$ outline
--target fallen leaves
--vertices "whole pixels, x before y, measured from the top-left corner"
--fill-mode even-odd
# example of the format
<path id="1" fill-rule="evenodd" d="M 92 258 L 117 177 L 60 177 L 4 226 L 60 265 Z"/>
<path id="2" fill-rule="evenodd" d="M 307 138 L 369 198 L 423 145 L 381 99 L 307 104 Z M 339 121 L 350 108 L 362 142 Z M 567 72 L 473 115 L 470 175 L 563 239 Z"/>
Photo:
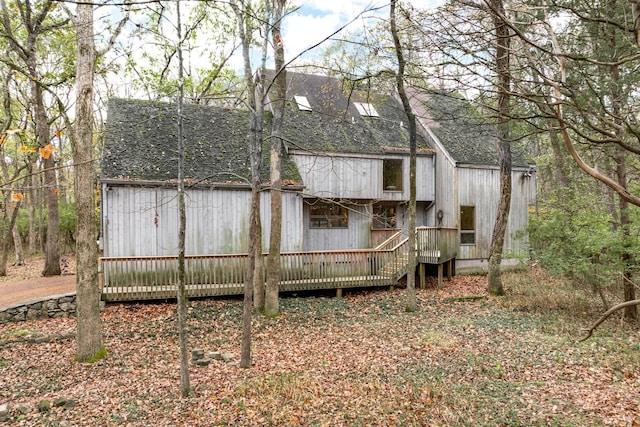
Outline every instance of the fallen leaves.
<path id="1" fill-rule="evenodd" d="M 14 340 L 0 348 L 0 403 L 9 402 L 16 425 L 153 425 L 157 426 L 262 425 L 294 426 L 399 425 L 634 425 L 640 418 L 640 345 L 637 334 L 613 329 L 581 346 L 566 331 L 579 329 L 575 320 L 505 309 L 496 298 L 451 301 L 446 298 L 486 294 L 486 277 L 457 277 L 438 292 L 432 282 L 427 290 L 418 290 L 419 310 L 413 314 L 404 312 L 404 289 L 380 289 L 347 292 L 342 300 L 320 294 L 281 299 L 282 316 L 269 319 L 256 315 L 253 326 L 253 368 L 246 370 L 218 361 L 205 367 L 191 366 L 192 398 L 180 400 L 177 333 L 174 304 L 109 304 L 102 315 L 108 357 L 94 364 L 74 363 L 74 340 L 54 340 L 33 344 L 24 339 L 29 336 L 65 336 L 75 330 L 75 319 L 59 319 L 0 325 L 0 340 Z M 190 347 L 239 355 L 242 305 L 238 298 L 191 301 L 189 312 Z M 35 410 L 39 402 L 63 397 L 77 403 L 70 408 L 54 407 L 45 413 Z M 22 412 L 15 409 L 20 406 L 34 410 Z"/>

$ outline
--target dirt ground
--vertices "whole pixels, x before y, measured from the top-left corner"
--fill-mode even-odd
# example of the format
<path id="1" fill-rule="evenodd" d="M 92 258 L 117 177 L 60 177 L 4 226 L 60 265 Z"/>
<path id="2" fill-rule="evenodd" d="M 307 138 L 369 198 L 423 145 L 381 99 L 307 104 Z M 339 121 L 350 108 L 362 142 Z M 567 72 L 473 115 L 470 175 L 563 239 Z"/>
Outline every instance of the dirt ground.
<path id="1" fill-rule="evenodd" d="M 0 307 L 6 307 L 18 303 L 24 302 L 51 295 L 57 295 L 69 293 L 75 291 L 75 257 L 72 255 L 63 255 L 61 258 L 61 268 L 63 273 L 61 276 L 47 277 L 42 277 L 41 273 L 44 266 L 44 258 L 40 257 L 34 257 L 27 259 L 24 265 L 15 266 L 10 264 L 7 265 L 7 276 L 0 276 Z"/>

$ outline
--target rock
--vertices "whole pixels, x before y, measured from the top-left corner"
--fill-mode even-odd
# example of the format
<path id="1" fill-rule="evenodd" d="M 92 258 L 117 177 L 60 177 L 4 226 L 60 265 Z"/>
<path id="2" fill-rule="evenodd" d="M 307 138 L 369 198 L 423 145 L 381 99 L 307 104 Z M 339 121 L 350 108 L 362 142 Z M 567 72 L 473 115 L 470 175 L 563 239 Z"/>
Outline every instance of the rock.
<path id="1" fill-rule="evenodd" d="M 10 413 L 9 406 L 7 403 L 3 403 L 5 404 L 0 404 L 0 422 L 5 422 L 9 420 Z"/>
<path id="2" fill-rule="evenodd" d="M 208 357 L 213 360 L 222 360 L 222 355 L 220 352 L 214 351 L 216 352 L 208 352 L 207 357 Z"/>
<path id="3" fill-rule="evenodd" d="M 54 399 L 53 404 L 54 407 L 60 407 L 65 406 L 68 400 L 64 397 L 58 397 Z"/>
<path id="4" fill-rule="evenodd" d="M 70 409 L 77 405 L 77 402 L 71 399 L 70 399 L 64 404 L 63 408 L 66 410 Z"/>
<path id="5" fill-rule="evenodd" d="M 41 412 L 47 412 L 50 410 L 51 406 L 51 402 L 48 400 L 43 400 L 38 403 L 38 411 Z"/>
<path id="6" fill-rule="evenodd" d="M 191 353 L 192 355 L 192 363 L 194 363 L 203 358 L 204 358 L 204 350 L 202 349 L 193 349 Z"/>
<path id="7" fill-rule="evenodd" d="M 196 366 L 204 367 L 208 366 L 211 362 L 211 359 L 209 358 L 201 358 L 194 362 L 198 365 Z"/>
<path id="8" fill-rule="evenodd" d="M 27 406 L 21 405 L 20 405 L 16 407 L 16 409 L 20 414 L 25 415 L 31 413 L 32 409 Z"/>
<path id="9" fill-rule="evenodd" d="M 223 353 L 221 356 L 223 361 L 227 363 L 231 362 L 233 359 L 233 354 L 229 353 Z"/>

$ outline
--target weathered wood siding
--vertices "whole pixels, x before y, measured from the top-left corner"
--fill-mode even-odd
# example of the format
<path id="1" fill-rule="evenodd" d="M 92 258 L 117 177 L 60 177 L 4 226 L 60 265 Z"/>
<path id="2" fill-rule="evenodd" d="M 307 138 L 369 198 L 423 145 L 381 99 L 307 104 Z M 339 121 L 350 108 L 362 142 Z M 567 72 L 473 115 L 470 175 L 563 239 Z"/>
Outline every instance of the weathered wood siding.
<path id="1" fill-rule="evenodd" d="M 364 199 L 379 199 L 382 195 L 382 160 L 363 157 L 351 157 L 305 154 L 296 153 L 292 157 L 298 168 L 302 178 L 306 195 L 325 198 Z"/>
<path id="2" fill-rule="evenodd" d="M 488 258 L 499 198 L 499 189 L 500 171 L 497 169 L 462 167 L 458 169 L 459 179 L 459 206 L 475 206 L 476 243 L 472 245 L 462 244 L 458 253 L 458 259 L 484 259 Z M 535 201 L 535 178 L 525 176 L 526 170 L 513 170 L 512 175 L 512 194 L 510 212 L 505 240 L 504 254 L 508 256 L 512 254 L 526 254 L 528 250 L 527 240 L 521 235 L 528 225 L 528 206 Z"/>
<path id="3" fill-rule="evenodd" d="M 305 186 L 305 195 L 330 199 L 366 199 L 388 201 L 407 201 L 409 197 L 409 155 L 355 156 L 308 154 L 295 152 L 292 157 L 298 168 Z M 435 199 L 435 181 L 434 160 L 432 155 L 419 155 L 416 164 L 417 201 L 431 201 Z M 395 159 L 403 161 L 403 184 L 402 191 L 383 191 L 383 159 Z"/>
<path id="4" fill-rule="evenodd" d="M 348 222 L 348 228 L 309 228 L 309 206 L 306 202 L 304 205 L 304 228 L 305 232 L 304 241 L 304 251 L 311 251 L 334 250 L 359 249 L 371 248 L 371 234 L 372 212 L 370 204 L 362 205 L 349 205 Z"/>
<path id="5" fill-rule="evenodd" d="M 178 245 L 178 227 L 177 194 L 175 189 L 155 187 L 113 186 L 103 185 L 102 201 L 104 256 L 163 256 L 176 254 Z M 250 192 L 246 190 L 216 189 L 187 189 L 185 196 L 187 212 L 186 255 L 246 253 L 248 245 L 248 226 L 250 199 Z M 283 224 L 282 251 L 299 251 L 302 246 L 302 209 L 298 194 L 283 192 Z M 268 248 L 269 222 L 270 214 L 269 209 L 270 197 L 267 191 L 261 195 L 261 215 L 263 226 L 263 248 Z"/>
<path id="6" fill-rule="evenodd" d="M 453 161 L 443 152 L 438 152 L 436 159 L 436 184 L 435 197 L 436 203 L 434 209 L 437 216 L 438 211 L 442 211 L 443 218 L 440 223 L 436 217 L 434 226 L 453 227 L 458 228 L 458 174 Z"/>

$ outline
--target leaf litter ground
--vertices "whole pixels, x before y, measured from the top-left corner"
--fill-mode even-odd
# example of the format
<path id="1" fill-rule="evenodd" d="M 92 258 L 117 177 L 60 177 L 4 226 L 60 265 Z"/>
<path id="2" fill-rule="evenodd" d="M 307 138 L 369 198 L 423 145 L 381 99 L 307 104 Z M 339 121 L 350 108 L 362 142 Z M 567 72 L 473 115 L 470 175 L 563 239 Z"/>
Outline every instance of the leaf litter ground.
<path id="1" fill-rule="evenodd" d="M 178 339 L 174 303 L 108 304 L 102 315 L 108 358 L 93 364 L 74 363 L 76 319 L 57 319 L 0 325 L 0 403 L 9 403 L 12 425 L 89 426 L 213 426 L 217 425 L 390 426 L 488 425 L 519 426 L 575 425 L 580 426 L 640 426 L 640 341 L 637 329 L 610 321 L 587 342 L 577 344 L 582 331 L 597 315 L 597 301 L 593 299 L 593 310 L 581 316 L 569 315 L 561 309 L 538 311 L 511 297 L 487 297 L 485 276 L 458 276 L 438 291 L 431 280 L 426 290 L 418 290 L 419 309 L 412 313 L 405 312 L 405 288 L 350 291 L 341 299 L 322 294 L 289 296 L 281 299 L 282 316 L 268 319 L 256 314 L 253 325 L 253 367 L 247 370 L 222 362 L 189 369 L 193 394 L 188 400 L 179 398 Z M 190 347 L 232 354 L 239 358 L 242 300 L 233 298 L 191 301 L 189 321 Z M 39 401 L 72 400 L 76 406 L 38 411 Z M 457 297 L 479 295 L 485 299 L 456 301 Z M 34 337 L 47 337 L 46 342 L 32 343 Z"/>

